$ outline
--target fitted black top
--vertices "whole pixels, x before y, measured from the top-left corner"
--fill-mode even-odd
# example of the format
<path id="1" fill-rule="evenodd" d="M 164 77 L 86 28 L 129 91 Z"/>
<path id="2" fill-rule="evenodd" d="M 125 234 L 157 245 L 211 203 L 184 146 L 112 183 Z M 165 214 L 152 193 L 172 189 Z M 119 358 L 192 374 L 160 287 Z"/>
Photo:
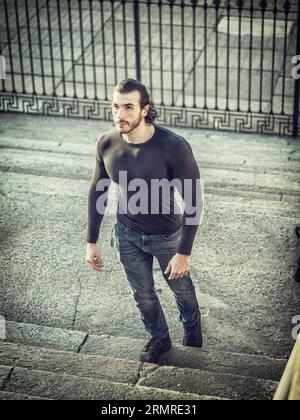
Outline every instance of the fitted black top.
<path id="1" fill-rule="evenodd" d="M 111 181 L 115 182 L 119 191 L 118 199 L 117 220 L 140 232 L 151 234 L 162 234 L 174 232 L 182 226 L 181 237 L 177 253 L 190 255 L 197 230 L 200 222 L 200 218 L 203 207 L 200 179 L 200 172 L 190 145 L 184 138 L 161 126 L 154 124 L 155 130 L 154 134 L 148 141 L 138 144 L 130 143 L 123 139 L 116 128 L 112 129 L 101 134 L 96 140 L 96 162 L 88 197 L 88 214 L 87 243 L 97 243 L 100 227 L 104 214 L 103 208 L 107 205 L 108 189 Z M 183 215 L 174 197 L 175 187 L 185 202 Z M 165 186 L 159 189 L 157 186 L 159 182 Z M 102 202 L 102 207 L 98 204 Z"/>

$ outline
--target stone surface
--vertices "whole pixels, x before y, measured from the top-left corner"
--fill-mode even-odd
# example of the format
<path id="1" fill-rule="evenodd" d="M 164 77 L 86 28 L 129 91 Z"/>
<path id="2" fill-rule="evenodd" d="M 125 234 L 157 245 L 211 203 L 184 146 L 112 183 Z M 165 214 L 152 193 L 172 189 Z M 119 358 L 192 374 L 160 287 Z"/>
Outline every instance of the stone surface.
<path id="1" fill-rule="evenodd" d="M 92 272 L 85 262 L 86 209 L 89 184 L 94 164 L 94 149 L 97 135 L 112 127 L 109 123 L 27 115 L 2 114 L 0 125 L 2 174 L 0 184 L 2 209 L 0 219 L 2 236 L 1 249 L 1 280 L 0 311 L 8 320 L 83 331 L 81 336 L 75 338 L 74 346 L 79 346 L 86 334 L 108 335 L 146 340 L 146 335 L 115 248 L 110 247 L 111 231 L 116 217 L 108 213 L 101 227 L 99 243 L 106 263 L 103 273 Z M 191 275 L 194 280 L 202 312 L 206 349 L 249 353 L 283 357 L 289 353 L 293 344 L 290 333 L 292 328 L 291 320 L 299 304 L 299 286 L 293 281 L 296 259 L 296 240 L 294 230 L 299 221 L 299 143 L 290 139 L 250 135 L 215 133 L 202 130 L 174 130 L 189 140 L 204 179 L 205 207 L 204 219 L 195 240 L 191 262 Z M 166 286 L 155 259 L 154 270 L 157 291 L 165 310 L 174 342 L 182 340 L 182 327 L 178 319 L 178 311 L 171 291 Z"/>
<path id="2" fill-rule="evenodd" d="M 85 354 L 97 354 L 107 356 L 120 358 L 125 359 L 138 360 L 140 354 L 147 340 L 146 335 L 144 341 L 143 339 L 131 338 L 119 336 L 107 335 L 103 335 L 99 336 L 91 334 L 82 348 L 81 352 Z"/>
<path id="3" fill-rule="evenodd" d="M 65 351 L 61 351 L 30 346 L 22 346 L 5 342 L 0 344 L 0 365 L 8 364 L 32 370 L 46 371 L 56 373 L 61 373 L 94 379 L 102 379 L 108 381 L 125 383 L 130 384 L 135 384 L 138 380 L 140 368 L 140 363 L 136 361 L 124 360 L 100 356 L 79 354 Z M 146 366 L 144 369 L 146 373 L 149 368 Z"/>
<path id="4" fill-rule="evenodd" d="M 284 359 L 276 359 L 255 355 L 231 353 L 219 350 L 215 352 L 189 348 L 173 343 L 171 350 L 163 354 L 159 361 L 159 365 L 166 365 L 184 368 L 185 367 L 219 373 L 225 373 L 278 381 L 281 377 L 287 361 Z M 96 354 L 125 359 L 137 360 L 146 340 L 136 339 L 123 337 L 105 336 L 99 336 L 91 335 L 88 338 L 80 353 L 89 354 Z"/>
<path id="5" fill-rule="evenodd" d="M 172 389 L 181 392 L 188 392 L 200 394 L 205 390 L 205 392 L 218 397 L 222 395 L 225 398 L 241 400 L 271 400 L 276 390 L 277 384 L 276 382 L 260 380 L 238 376 L 222 374 L 222 375 L 209 372 L 192 370 L 193 369 L 182 369 L 171 367 L 161 367 L 145 378 L 141 378 L 139 385 L 152 387 L 157 385 L 161 388 Z"/>
<path id="6" fill-rule="evenodd" d="M 6 339 L 8 342 L 17 344 L 56 349 L 76 352 L 80 347 L 87 335 L 86 333 L 77 331 L 65 330 L 58 328 L 52 328 L 44 326 L 21 323 L 18 323 L 9 321 L 6 323 L 7 327 L 7 332 Z M 0 341 L 0 344 L 4 341 Z"/>
<path id="7" fill-rule="evenodd" d="M 48 399 L 31 396 L 26 395 L 18 393 L 2 392 L 0 392 L 0 400 L 46 400 Z"/>
<path id="8" fill-rule="evenodd" d="M 0 364 L 0 390 L 2 389 L 5 384 L 5 382 L 8 378 L 9 375 L 11 371 L 11 367 L 5 366 L 1 366 Z"/>
<path id="9" fill-rule="evenodd" d="M 26 395 L 41 396 L 39 397 L 63 400 L 161 400 L 194 400 L 213 399 L 213 397 L 208 397 L 187 393 L 183 393 L 176 391 L 153 388 L 117 383 L 85 378 L 70 375 L 66 375 L 23 369 L 25 368 L 15 368 L 9 382 L 5 388 L 5 391 L 9 392 L 26 393 Z"/>
<path id="10" fill-rule="evenodd" d="M 107 217 L 101 229 L 100 244 L 107 265 L 101 274 L 91 272 L 84 263 L 87 194 L 93 166 L 96 135 L 112 126 L 106 122 L 0 114 L 0 200 L 1 204 L 0 219 L 0 314 L 7 318 L 8 342 L 40 346 L 45 349 L 25 349 L 16 344 L 0 343 L 5 350 L 0 355 L 4 364 L 23 366 L 15 368 L 0 367 L 0 385 L 11 392 L 0 392 L 0 399 L 43 398 L 69 399 L 74 396 L 83 399 L 201 399 L 190 392 L 220 395 L 235 399 L 270 399 L 276 386 L 275 382 L 233 377 L 232 373 L 277 380 L 285 361 L 259 355 L 285 357 L 293 347 L 291 319 L 296 315 L 300 300 L 299 287 L 293 280 L 297 259 L 294 229 L 299 223 L 300 190 L 299 185 L 300 141 L 268 137 L 218 133 L 212 134 L 204 130 L 172 129 L 189 139 L 205 183 L 205 219 L 196 238 L 191 261 L 191 271 L 202 311 L 206 350 L 198 355 L 192 350 L 175 346 L 160 362 L 178 367 L 150 368 L 138 373 L 137 357 L 146 336 L 115 249 L 110 248 L 110 237 L 115 217 Z M 169 11 L 163 10 L 164 31 L 160 40 L 158 8 L 152 12 L 152 64 L 148 55 L 148 39 L 142 38 L 142 66 L 153 68 L 154 85 L 152 91 L 155 102 L 171 103 L 173 82 L 175 104 L 194 105 L 192 67 L 197 73 L 198 106 L 204 106 L 203 86 L 207 86 L 207 105 L 215 107 L 216 80 L 215 65 L 215 11 L 207 10 L 207 49 L 204 55 L 203 14 L 196 10 L 198 39 L 194 64 L 191 25 L 184 32 L 185 53 L 183 55 L 181 31 L 174 31 L 174 81 L 170 72 L 171 65 Z M 89 35 L 84 33 L 86 73 L 82 73 L 82 53 L 79 32 L 74 33 L 74 57 L 76 61 L 77 94 L 104 97 L 102 56 L 106 53 L 109 96 L 115 80 L 113 69 L 115 62 L 111 39 L 106 40 L 107 49 L 103 50 L 100 30 L 97 26 L 95 36 L 97 53 L 96 80 L 93 70 L 93 58 Z M 243 19 L 240 57 L 237 12 L 232 10 L 231 24 L 230 85 L 228 104 L 231 109 L 237 108 L 236 92 L 238 87 L 237 68 L 241 67 L 240 108 L 248 110 L 249 42 L 249 20 Z M 258 110 L 260 98 L 264 112 L 270 112 L 271 92 L 271 72 L 273 56 L 273 15 L 267 11 L 265 23 L 263 87 L 260 93 L 260 36 L 253 37 L 251 110 Z M 50 61 L 45 61 L 45 82 L 37 75 L 34 80 L 36 91 L 73 95 L 72 72 L 68 24 L 67 1 L 61 1 L 64 41 L 65 77 L 62 81 L 63 67 L 55 65 L 56 78 L 52 81 Z M 23 46 L 25 77 L 21 77 L 17 33 L 13 20 L 10 30 L 16 90 L 32 89 L 31 65 L 39 73 L 39 50 L 34 5 L 30 5 L 33 62 L 29 60 L 29 47 Z M 283 21 L 277 21 L 275 58 L 274 111 L 281 112 L 281 93 L 285 82 L 285 113 L 293 112 L 293 86 L 281 73 L 283 66 L 284 30 Z M 174 343 L 181 341 L 182 331 L 173 295 L 164 283 L 158 266 L 155 261 L 154 270 L 157 292 L 163 304 Z M 226 106 L 227 30 L 227 18 L 220 11 L 218 28 L 219 64 L 218 104 L 221 109 Z M 124 65 L 122 11 L 118 4 L 115 9 L 117 49 L 118 65 Z M 44 57 L 50 54 L 45 1 L 39 3 Z M 93 369 L 100 359 L 92 353 L 124 357 L 127 361 L 101 359 L 103 366 L 100 371 Z M 54 29 L 52 35 L 54 57 L 61 57 L 59 33 Z M 141 5 L 141 33 L 148 31 L 146 5 Z M 111 6 L 104 1 L 104 21 L 111 26 Z M 254 12 L 254 35 L 260 35 L 260 13 Z M 294 51 L 295 37 L 288 22 L 289 50 Z M 7 33 L 1 30 L 0 37 L 4 40 L 2 53 L 8 58 Z M 83 24 L 89 25 L 88 2 L 83 2 Z M 174 8 L 174 23 L 181 24 L 181 8 Z M 81 355 L 54 352 L 51 348 L 75 352 L 81 350 Z M 186 22 L 192 21 L 192 7 L 185 10 Z M 79 29 L 78 14 L 73 13 L 73 26 Z M 129 43 L 134 44 L 134 30 L 127 33 Z M 286 77 L 290 70 L 291 56 L 286 59 Z M 9 74 L 5 87 L 10 91 L 13 85 Z M 144 82 L 150 84 L 149 72 L 143 72 Z M 22 7 L 19 16 L 21 22 L 27 22 Z M 204 64 L 208 64 L 208 79 L 204 78 Z M 164 46 L 162 63 L 159 51 L 161 41 Z M 13 3 L 8 2 L 9 16 L 13 13 Z M 136 77 L 132 65 L 127 76 Z M 5 27 L 3 13 L 0 17 L 1 27 Z M 26 30 L 21 28 L 21 37 L 27 37 Z M 183 59 L 184 63 L 183 87 L 181 71 Z M 163 87 L 159 69 L 163 67 Z M 129 46 L 128 53 L 132 55 L 135 49 Z M 58 374 L 64 368 L 70 374 Z M 132 18 L 127 16 L 128 25 L 132 25 Z M 86 91 L 81 81 L 87 80 Z M 40 371 L 46 366 L 51 372 Z M 20 326 L 10 320 L 20 321 Z M 7 59 L 7 71 L 11 70 Z"/>
<path id="11" fill-rule="evenodd" d="M 279 381 L 281 377 L 287 362 L 287 360 L 264 357 L 256 355 L 241 354 L 218 351 L 219 352 L 212 352 L 180 346 L 174 346 L 171 350 L 163 355 L 160 359 L 159 365 L 167 365 L 182 368 L 190 368 L 218 373 L 246 376 L 254 378 L 265 379 L 275 381 Z"/>
<path id="12" fill-rule="evenodd" d="M 82 360 L 82 364 L 86 363 L 90 366 L 97 363 L 97 357 L 84 358 L 84 355 L 99 356 L 103 357 L 102 363 L 112 366 L 111 358 L 122 359 L 124 362 L 116 360 L 116 378 L 125 376 L 120 372 L 126 360 L 131 362 L 132 378 L 135 378 L 140 367 L 138 363 L 140 353 L 145 344 L 146 340 L 115 336 L 101 335 L 103 336 L 89 335 L 79 347 L 76 339 L 82 334 L 77 331 L 72 331 L 32 325 L 8 322 L 8 335 L 6 341 L 0 341 L 0 363 L 17 361 L 18 366 L 31 367 L 40 370 L 39 366 L 49 366 L 56 371 L 63 368 L 64 363 L 68 373 L 73 373 L 73 369 L 84 372 L 85 368 L 77 368 L 78 360 Z M 219 373 L 220 372 L 278 381 L 286 364 L 286 360 L 265 357 L 257 355 L 230 353 L 219 350 L 215 352 L 184 347 L 174 341 L 172 349 L 163 355 L 160 359 L 159 364 L 180 367 L 186 367 Z M 81 351 L 77 359 L 71 352 L 77 352 Z M 104 374 L 113 375 L 107 368 Z M 59 353 L 55 350 L 65 350 Z M 94 375 L 104 375 L 100 372 Z M 29 363 L 38 363 L 33 366 Z M 118 370 L 118 362 L 120 367 Z"/>

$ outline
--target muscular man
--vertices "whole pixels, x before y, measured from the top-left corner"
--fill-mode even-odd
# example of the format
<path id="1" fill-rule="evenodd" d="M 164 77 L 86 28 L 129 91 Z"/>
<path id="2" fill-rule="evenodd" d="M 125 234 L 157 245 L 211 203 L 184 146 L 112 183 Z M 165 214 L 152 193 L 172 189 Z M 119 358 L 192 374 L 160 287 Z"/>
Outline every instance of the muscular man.
<path id="1" fill-rule="evenodd" d="M 153 276 L 153 256 L 157 259 L 165 279 L 174 294 L 184 329 L 183 345 L 202 348 L 201 318 L 194 285 L 189 272 L 190 257 L 202 210 L 202 198 L 200 190 L 200 172 L 189 143 L 182 137 L 154 123 L 157 114 L 146 87 L 140 82 L 133 79 L 125 79 L 116 85 L 113 92 L 112 111 L 115 127 L 99 136 L 96 143 L 96 164 L 89 192 L 88 213 L 87 254 L 86 261 L 94 270 L 101 271 L 104 265 L 103 258 L 96 244 L 106 205 L 109 185 L 112 179 L 119 187 L 117 219 L 115 226 L 115 234 L 119 258 L 122 264 L 146 330 L 152 337 L 141 352 L 140 361 L 156 363 L 162 353 L 171 348 L 171 341 L 163 310 L 155 290 Z M 175 187 L 183 199 L 185 208 L 182 215 L 174 197 Z"/>

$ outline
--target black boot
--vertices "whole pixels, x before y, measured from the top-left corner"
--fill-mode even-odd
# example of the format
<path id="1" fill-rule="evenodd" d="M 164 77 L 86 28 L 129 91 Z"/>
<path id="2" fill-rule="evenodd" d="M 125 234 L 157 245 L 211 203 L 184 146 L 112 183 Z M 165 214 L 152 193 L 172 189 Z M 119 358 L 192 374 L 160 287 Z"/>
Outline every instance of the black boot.
<path id="1" fill-rule="evenodd" d="M 182 344 L 185 346 L 202 348 L 203 342 L 203 338 L 201 329 L 201 325 L 202 324 L 198 323 L 195 328 L 191 329 L 184 328 L 184 336 Z"/>
<path id="2" fill-rule="evenodd" d="M 160 356 L 165 352 L 171 348 L 172 344 L 170 337 L 163 339 L 155 337 L 152 337 L 146 345 L 143 350 L 143 351 L 140 356 L 140 361 L 142 362 L 153 363 L 157 363 L 159 359 Z"/>

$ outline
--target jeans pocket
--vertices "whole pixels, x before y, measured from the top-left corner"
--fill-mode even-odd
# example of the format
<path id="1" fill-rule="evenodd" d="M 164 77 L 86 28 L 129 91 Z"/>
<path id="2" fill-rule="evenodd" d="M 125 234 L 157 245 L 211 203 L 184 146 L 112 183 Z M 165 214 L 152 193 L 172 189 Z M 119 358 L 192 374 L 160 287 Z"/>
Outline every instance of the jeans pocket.
<path id="1" fill-rule="evenodd" d="M 128 227 L 129 226 L 127 226 L 122 223 L 118 221 L 115 225 L 115 228 L 118 233 L 125 233 L 127 231 Z"/>

